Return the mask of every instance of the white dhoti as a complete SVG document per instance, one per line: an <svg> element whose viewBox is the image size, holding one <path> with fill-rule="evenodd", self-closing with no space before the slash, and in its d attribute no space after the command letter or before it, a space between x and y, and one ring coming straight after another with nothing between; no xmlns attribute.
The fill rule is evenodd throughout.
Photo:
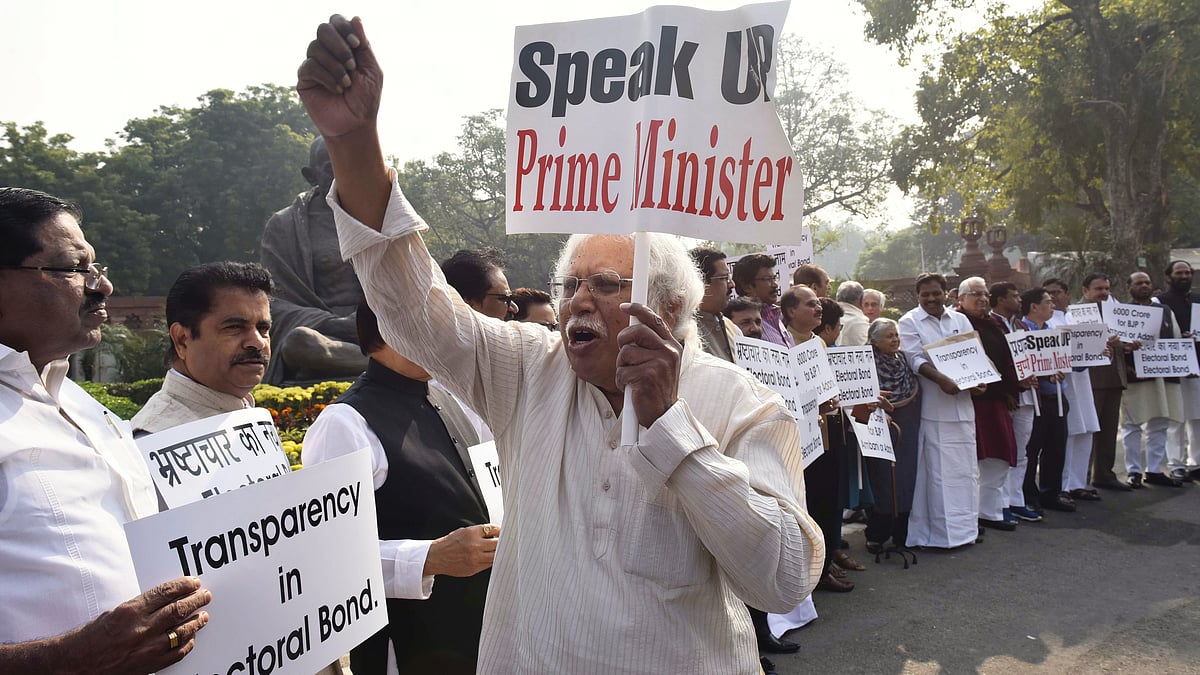
<svg viewBox="0 0 1200 675"><path fill-rule="evenodd" d="M986 458L978 461L979 475L979 518L987 520L999 521L1004 519L1003 510L1009 506L1006 500L1006 481L1010 467L1007 461L995 458Z"/></svg>
<svg viewBox="0 0 1200 675"><path fill-rule="evenodd" d="M1127 473L1131 475L1144 472L1163 473L1167 458L1168 429L1171 422L1178 422L1184 419L1180 384L1165 382L1161 377L1130 383L1122 398L1121 412L1122 418L1120 429L1125 456ZM1143 431L1145 439L1145 464L1142 456L1143 442Z"/></svg>
<svg viewBox="0 0 1200 675"><path fill-rule="evenodd" d="M1171 422L1169 426L1167 446L1168 467L1172 470L1180 469L1191 470L1200 468L1200 378L1183 378L1180 383L1183 422Z"/></svg>
<svg viewBox="0 0 1200 675"><path fill-rule="evenodd" d="M950 548L974 542L978 535L979 499L975 433L974 421L945 422L923 419L920 432L917 474L912 511L910 515L907 545Z"/></svg>
<svg viewBox="0 0 1200 675"><path fill-rule="evenodd" d="M777 638L781 638L788 631L802 627L816 619L818 616L811 594L806 597L794 608L786 614L779 614L767 613L767 619L768 627L772 635Z"/></svg>
<svg viewBox="0 0 1200 675"><path fill-rule="evenodd" d="M1067 426L1068 436L1066 442L1062 485L1064 490L1086 489L1088 482L1088 471L1091 455L1093 434L1101 429L1094 403L1090 376L1087 371L1077 372L1072 371L1068 375L1068 384L1066 395L1068 405L1067 418Z"/></svg>

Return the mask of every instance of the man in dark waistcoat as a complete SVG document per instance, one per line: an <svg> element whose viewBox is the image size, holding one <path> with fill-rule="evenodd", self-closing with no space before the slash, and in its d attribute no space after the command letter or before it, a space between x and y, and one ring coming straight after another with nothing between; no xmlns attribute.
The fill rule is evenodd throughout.
<svg viewBox="0 0 1200 675"><path fill-rule="evenodd" d="M322 412L305 437L302 457L305 464L313 464L365 448L371 451L384 582L387 597L389 625L350 652L355 675L385 674L391 644L398 673L475 673L485 598L500 527L489 522L488 511L466 449L477 442L476 434L460 406L442 389L428 384L430 375L383 343L374 313L363 303L357 310L359 341L369 359L366 371L341 397Z"/></svg>

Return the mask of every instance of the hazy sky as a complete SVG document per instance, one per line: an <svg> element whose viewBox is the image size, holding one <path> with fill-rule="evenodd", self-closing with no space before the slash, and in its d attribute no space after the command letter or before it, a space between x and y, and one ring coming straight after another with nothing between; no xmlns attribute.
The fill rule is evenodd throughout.
<svg viewBox="0 0 1200 675"><path fill-rule="evenodd" d="M304 0L288 2L208 0L194 5L157 1L9 0L0 5L0 91L4 91L0 120L27 124L41 119L51 133L71 133L77 150L101 150L105 140L116 137L128 118L150 116L161 105L193 106L198 96L213 88L239 89L260 83L295 84L295 72L318 23L334 11L362 17L386 76L380 122L384 153L405 159L424 158L453 148L463 116L506 104L512 64L514 26L641 12L652 3L646 0L608 0L600 4L558 0L378 2L367 0L341 6ZM898 67L890 51L863 41L864 20L856 2L794 0L784 29L834 53L850 70L850 86L867 106L883 108L904 122L916 118L911 98L918 71ZM727 9L748 3L731 0L695 0L681 3L708 9Z"/></svg>

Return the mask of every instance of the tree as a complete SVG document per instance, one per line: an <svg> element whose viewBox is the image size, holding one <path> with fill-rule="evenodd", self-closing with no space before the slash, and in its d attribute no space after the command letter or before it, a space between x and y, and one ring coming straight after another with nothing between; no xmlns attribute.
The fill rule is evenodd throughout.
<svg viewBox="0 0 1200 675"><path fill-rule="evenodd" d="M148 275L139 292L164 294L181 270L195 263L219 260L257 261L263 225L273 212L290 204L296 194L309 188L298 170L307 164L308 149L315 132L292 88L265 84L239 93L218 89L204 94L195 108L164 107L153 117L130 120L122 133L127 145L110 144L111 154L103 170L116 175L134 210L155 218L156 227L147 235L156 257L148 266Z"/></svg>
<svg viewBox="0 0 1200 675"><path fill-rule="evenodd" d="M1163 264L1171 244L1169 185L1175 175L1200 176L1197 143L1200 72L1200 10L1195 3L1168 0L1057 0L1029 13L1011 13L999 0L987 3L985 28L945 40L944 51L921 80L917 101L922 123L904 131L893 159L893 177L904 191L914 190L932 206L930 224L933 228L966 215L984 215L1035 231L1066 208L1086 218L1088 226L1105 230L1106 256L1123 262L1139 251L1153 270ZM902 60L918 45L946 33L953 10L972 4L963 0L859 0L871 16L867 35L899 49ZM948 209L945 196L956 191L966 199L960 211Z"/></svg>
<svg viewBox="0 0 1200 675"><path fill-rule="evenodd" d="M888 163L893 120L882 111L866 109L851 93L845 84L848 77L845 67L830 54L809 46L798 36L788 35L779 40L775 104L784 130L803 169L805 184L805 217L829 209L838 209L845 215L865 216L874 214L885 197L889 182Z"/></svg>
<svg viewBox="0 0 1200 675"><path fill-rule="evenodd" d="M561 235L539 234L505 234L505 131L502 111L494 109L465 117L456 152L442 152L429 162L419 160L411 161L398 169L400 182L408 199L431 226L425 237L427 245L436 260L445 260L458 249L492 247L501 251L507 266L506 274L512 288L525 287L544 289L565 237Z"/></svg>

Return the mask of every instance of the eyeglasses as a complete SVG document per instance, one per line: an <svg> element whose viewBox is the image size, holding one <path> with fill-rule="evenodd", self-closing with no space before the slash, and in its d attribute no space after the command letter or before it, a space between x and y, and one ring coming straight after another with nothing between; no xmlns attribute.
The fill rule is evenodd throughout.
<svg viewBox="0 0 1200 675"><path fill-rule="evenodd" d="M510 292L506 293L486 293L485 296L488 297L494 297L506 303L515 303L515 296Z"/></svg>
<svg viewBox="0 0 1200 675"><path fill-rule="evenodd" d="M600 297L613 296L619 293L624 283L632 283L633 279L621 278L616 272L601 272L583 279L573 276L561 276L553 277L550 282L550 288L557 295L564 299L572 298L582 283L586 283L591 294Z"/></svg>
<svg viewBox="0 0 1200 675"><path fill-rule="evenodd" d="M109 267L93 263L86 267L63 267L41 266L7 265L1 265L0 269L28 270L44 272L54 272L68 274L83 274L85 286L88 290L95 290L99 287L101 279L106 277Z"/></svg>
<svg viewBox="0 0 1200 675"><path fill-rule="evenodd" d="M776 276L772 275L773 276L768 276L764 277L762 276L753 278L753 281L757 283L762 283L773 282L776 280Z"/></svg>
<svg viewBox="0 0 1200 675"><path fill-rule="evenodd" d="M970 297L981 298L990 298L990 294L986 291L972 291L962 294L962 295Z"/></svg>
<svg viewBox="0 0 1200 675"><path fill-rule="evenodd" d="M717 282L724 283L728 283L731 276L727 274L725 275L715 275L709 278L709 283Z"/></svg>

